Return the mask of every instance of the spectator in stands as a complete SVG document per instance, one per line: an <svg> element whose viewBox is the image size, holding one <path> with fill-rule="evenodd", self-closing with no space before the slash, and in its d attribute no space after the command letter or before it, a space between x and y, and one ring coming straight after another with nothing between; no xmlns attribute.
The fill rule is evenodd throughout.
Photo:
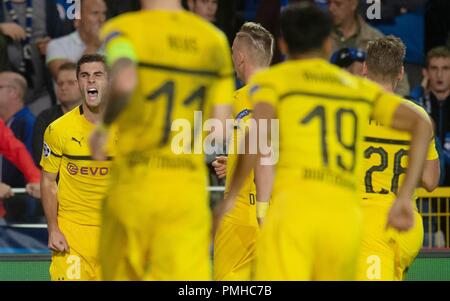
<svg viewBox="0 0 450 301"><path fill-rule="evenodd" d="M26 189L27 192L34 197L40 198L40 173L36 166L34 165L31 157L23 144L15 137L13 133L4 123L0 118L0 156L3 156L14 164L25 176L27 182ZM5 199L14 196L10 185L0 182L0 223L1 223L6 213L4 208L2 199Z"/></svg>
<svg viewBox="0 0 450 301"><path fill-rule="evenodd" d="M51 98L47 87L51 87L46 72L44 61L47 45L51 38L56 38L64 34L61 20L59 17L55 0L30 1L22 0L0 0L0 33L7 37L7 50L11 71L20 73L26 78L29 88L26 97L26 103L34 113L38 113L51 105Z"/></svg>
<svg viewBox="0 0 450 301"><path fill-rule="evenodd" d="M259 23L265 28L270 31L277 41L280 37L280 23L281 9L286 6L290 3L297 2L305 2L314 3L314 0L261 0L259 7L256 12L255 22ZM280 62L284 59L277 44L276 46L275 44L274 57L271 64L276 64Z"/></svg>
<svg viewBox="0 0 450 301"><path fill-rule="evenodd" d="M446 174L442 182L444 186L450 186L450 99L450 50L445 47L438 47L428 51L426 62L426 67L424 71L424 77L428 79L428 91L425 91L424 95L417 100L431 116L435 123L436 129L436 136L442 149L441 160L442 158L441 167L444 165L444 170L440 169Z"/></svg>
<svg viewBox="0 0 450 301"><path fill-rule="evenodd" d="M374 40L383 36L383 34L379 31L367 24L358 13L358 0L328 0L328 8L333 20L335 26L332 35L335 49L340 49L346 47L354 47L362 49L366 49L369 41Z"/></svg>
<svg viewBox="0 0 450 301"><path fill-rule="evenodd" d="M81 0L80 9L81 7L81 18L76 20L75 23L76 31L63 37L51 41L48 46L46 62L54 79L56 79L60 66L67 62L76 62L85 54L94 54L101 51L100 30L106 19L107 7L104 0Z"/></svg>
<svg viewBox="0 0 450 301"><path fill-rule="evenodd" d="M190 11L198 15L204 19L210 22L214 23L216 20L216 15L218 7L218 0L187 0L187 5Z"/></svg>
<svg viewBox="0 0 450 301"><path fill-rule="evenodd" d="M43 139L44 133L49 124L82 103L82 96L78 85L76 73L76 63L67 62L60 67L56 80L56 96L60 104L48 109L44 111L38 116L34 127L33 140L33 158L36 165L39 166L43 147Z"/></svg>
<svg viewBox="0 0 450 301"><path fill-rule="evenodd" d="M30 155L32 152L32 138L35 119L29 108L25 106L24 98L27 91L27 83L25 78L18 73L10 72L2 72L0 75L0 117L12 131L19 140L24 143ZM17 169L12 163L4 158L0 159L1 169L1 174L0 181L12 187L21 188L26 187L26 181L22 172ZM35 214L38 202L30 198L24 198L16 201L6 210L15 218L28 222Z"/></svg>
<svg viewBox="0 0 450 301"><path fill-rule="evenodd" d="M366 58L366 53L360 49L352 48L342 48L334 53L331 58L331 63L345 69L351 73L358 76L363 76L363 70L364 62Z"/></svg>
<svg viewBox="0 0 450 301"><path fill-rule="evenodd" d="M334 29L332 34L334 50L336 50L347 47L366 50L368 42L384 36L381 32L367 24L359 14L358 11L358 0L328 0L328 9L333 19L334 25ZM396 93L403 96L409 95L409 84L406 75L396 89Z"/></svg>

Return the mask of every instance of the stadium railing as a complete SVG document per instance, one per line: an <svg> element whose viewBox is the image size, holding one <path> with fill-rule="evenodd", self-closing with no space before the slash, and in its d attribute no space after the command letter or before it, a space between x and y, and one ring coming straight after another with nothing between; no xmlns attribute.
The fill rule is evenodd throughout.
<svg viewBox="0 0 450 301"><path fill-rule="evenodd" d="M423 218L424 230L425 237L424 238L424 248L450 248L450 187L439 187L432 192L428 192L423 189L418 189L418 194L417 207Z"/></svg>

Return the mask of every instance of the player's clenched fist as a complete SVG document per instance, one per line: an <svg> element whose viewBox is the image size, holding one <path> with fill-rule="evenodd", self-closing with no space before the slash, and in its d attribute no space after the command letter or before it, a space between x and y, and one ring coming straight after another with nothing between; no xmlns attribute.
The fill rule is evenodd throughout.
<svg viewBox="0 0 450 301"><path fill-rule="evenodd" d="M91 152L93 159L98 161L102 161L106 160L106 153L105 146L108 138L108 134L106 129L104 127L100 126L95 129L90 138L89 143Z"/></svg>
<svg viewBox="0 0 450 301"><path fill-rule="evenodd" d="M226 175L227 157L223 156L218 156L214 162L213 160L212 166L213 166L217 176L220 180L221 179L226 177Z"/></svg>
<svg viewBox="0 0 450 301"><path fill-rule="evenodd" d="M407 200L403 200L397 199L393 204L390 210L388 217L388 221L386 227L391 227L399 231L406 231L410 229L414 226L414 214L413 207L411 201Z"/></svg>
<svg viewBox="0 0 450 301"><path fill-rule="evenodd" d="M49 231L49 238L48 245L49 249L54 250L52 251L64 253L65 252L69 252L69 246L65 238L65 237L59 229Z"/></svg>

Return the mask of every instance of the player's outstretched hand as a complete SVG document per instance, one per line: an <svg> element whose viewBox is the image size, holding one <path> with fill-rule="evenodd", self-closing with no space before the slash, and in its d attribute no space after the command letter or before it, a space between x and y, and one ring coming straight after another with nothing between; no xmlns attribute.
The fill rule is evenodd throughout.
<svg viewBox="0 0 450 301"><path fill-rule="evenodd" d="M41 198L40 183L28 183L26 186L26 192L33 197L39 199Z"/></svg>
<svg viewBox="0 0 450 301"><path fill-rule="evenodd" d="M0 199L6 199L12 197L14 194L10 186L0 182Z"/></svg>
<svg viewBox="0 0 450 301"><path fill-rule="evenodd" d="M407 231L413 227L414 223L414 211L413 206L411 201L409 200L396 199L391 208L388 216L388 220L386 228L391 227L399 231Z"/></svg>
<svg viewBox="0 0 450 301"><path fill-rule="evenodd" d="M102 161L106 160L106 155L105 146L108 138L108 134L106 130L100 126L95 129L90 138L89 143L90 148L93 159L98 161Z"/></svg>
<svg viewBox="0 0 450 301"><path fill-rule="evenodd" d="M226 177L227 158L226 156L218 156L214 162L213 160L212 166L214 167L216 174L219 179L222 179Z"/></svg>
<svg viewBox="0 0 450 301"><path fill-rule="evenodd" d="M53 251L62 253L69 252L69 246L62 232L58 229L50 231L49 232L49 238L48 245L49 249L53 250Z"/></svg>

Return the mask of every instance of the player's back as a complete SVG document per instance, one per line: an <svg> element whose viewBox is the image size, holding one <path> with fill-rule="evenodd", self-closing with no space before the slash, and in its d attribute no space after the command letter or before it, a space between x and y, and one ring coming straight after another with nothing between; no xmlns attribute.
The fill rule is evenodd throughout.
<svg viewBox="0 0 450 301"><path fill-rule="evenodd" d="M172 123L176 120L186 120L191 129L185 132L192 135L195 126L201 126L201 120L194 120L194 111L202 111L204 119L208 118L209 110L216 99L227 98L226 102L231 103L231 90L221 94L220 87L214 86L218 79L228 77L231 82L232 70L227 41L224 35L212 25L186 11L166 11L148 10L123 15L106 24L103 35L114 36L115 32L125 37L132 44L137 57L139 81L131 102L117 121L121 141L118 152L118 160L134 160L138 163L149 163L155 168L176 167L187 169L203 169L203 155L181 154L175 155L172 146L172 138L182 130L180 128L172 130ZM183 145L192 145L189 135L182 141Z"/></svg>
<svg viewBox="0 0 450 301"><path fill-rule="evenodd" d="M363 145L364 159L363 169L364 174L361 180L360 187L363 199L367 200L386 201L385 205L390 206L394 200L399 188L403 182L405 173L408 166L408 152L410 145L411 138L409 133L398 131L387 127L370 119L369 126L365 132ZM427 160L433 160L439 158L433 140L429 148ZM421 106L415 105L425 116L427 114Z"/></svg>
<svg viewBox="0 0 450 301"><path fill-rule="evenodd" d="M278 100L274 105L277 117L280 121L279 160L277 166L274 193L285 189L298 190L298 196L304 199L327 199L339 197L352 196L356 194L362 156L361 151L362 134L367 125L379 87L365 80L353 76L320 59L289 61L257 75L253 81L255 85L251 89L252 101L258 102L273 98Z"/></svg>

